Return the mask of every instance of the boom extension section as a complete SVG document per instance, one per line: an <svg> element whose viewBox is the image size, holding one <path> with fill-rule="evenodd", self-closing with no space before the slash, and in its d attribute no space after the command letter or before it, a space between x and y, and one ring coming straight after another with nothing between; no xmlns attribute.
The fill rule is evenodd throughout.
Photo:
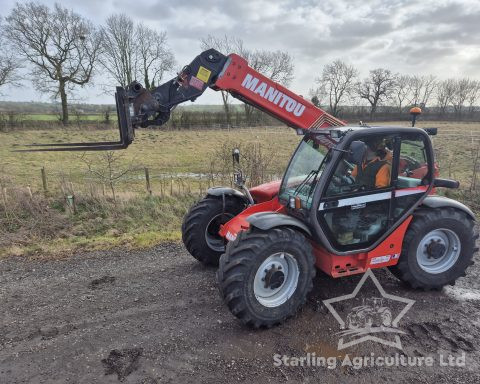
<svg viewBox="0 0 480 384"><path fill-rule="evenodd" d="M127 88L117 87L115 96L120 136L120 140L115 142L71 143L31 144L26 147L36 147L16 151L92 151L125 149L133 142L135 129L152 125L161 126L169 120L171 111L179 104L188 101L194 101L208 88L229 92L233 96L273 116L293 128L303 130L345 125L343 122L326 113L301 96L297 95L251 68L245 59L235 54L226 56L212 48L201 53L174 78L150 91L137 82L132 82Z"/></svg>

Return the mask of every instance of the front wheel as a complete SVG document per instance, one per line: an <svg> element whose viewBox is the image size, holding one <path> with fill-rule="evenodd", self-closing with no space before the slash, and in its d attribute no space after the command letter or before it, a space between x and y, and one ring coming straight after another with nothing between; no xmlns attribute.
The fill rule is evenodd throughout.
<svg viewBox="0 0 480 384"><path fill-rule="evenodd" d="M262 231L256 229L246 232L241 232L235 241L229 243L225 252L220 259L220 264L217 274L217 278L221 295L232 313L244 323L255 328L273 326L292 316L305 301L307 294L312 289L315 273L314 258L311 246L303 234L290 228L285 227Z"/></svg>
<svg viewBox="0 0 480 384"><path fill-rule="evenodd" d="M185 246L191 255L200 262L206 265L218 265L219 258L225 250L225 240L219 234L220 226L224 224L241 212L242 212L246 205L239 199L226 195L224 199L216 197L207 196L192 207L185 216L182 226L182 239Z"/></svg>
<svg viewBox="0 0 480 384"><path fill-rule="evenodd" d="M452 208L442 208L444 209L421 210L415 214L404 238L402 252L398 264L390 268L393 274L413 288L432 289L439 289L448 284L453 285L458 278L465 275L465 270L472 262L473 254L479 249L475 247L475 240L479 237L475 230L474 221L463 212Z"/></svg>

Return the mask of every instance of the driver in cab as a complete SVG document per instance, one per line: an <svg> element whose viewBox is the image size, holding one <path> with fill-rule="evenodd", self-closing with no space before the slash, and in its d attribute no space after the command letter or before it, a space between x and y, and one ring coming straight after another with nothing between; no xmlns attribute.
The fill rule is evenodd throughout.
<svg viewBox="0 0 480 384"><path fill-rule="evenodd" d="M382 137L367 138L364 141L367 147L366 154L361 166L361 167L356 165L352 170L351 175L355 180L355 184L365 186L367 189L382 188L390 186L392 153L386 149Z"/></svg>

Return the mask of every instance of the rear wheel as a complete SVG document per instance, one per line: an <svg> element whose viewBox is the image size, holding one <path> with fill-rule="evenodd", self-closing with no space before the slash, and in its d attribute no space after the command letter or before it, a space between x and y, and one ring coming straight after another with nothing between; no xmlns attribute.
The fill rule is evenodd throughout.
<svg viewBox="0 0 480 384"><path fill-rule="evenodd" d="M255 229L249 232L241 232L235 241L229 243L225 253L221 256L217 278L221 295L232 313L244 323L254 327L270 327L283 321L294 314L305 301L307 294L312 289L315 273L314 258L311 246L303 234L290 228L285 227L262 231Z"/></svg>
<svg viewBox="0 0 480 384"><path fill-rule="evenodd" d="M206 265L218 265L219 259L221 255L225 250L225 243L224 238L219 235L220 226L227 222L239 213L245 208L245 204L239 199L225 196L225 199L208 196L192 207L185 217L182 226L182 240L190 254L196 259Z"/></svg>
<svg viewBox="0 0 480 384"><path fill-rule="evenodd" d="M433 289L439 289L448 284L454 285L457 278L464 276L466 268L473 263L472 258L474 253L479 249L475 247L475 240L479 237L475 230L474 221L463 212L452 208L442 208L444 209L421 210L414 214L414 218L408 229L404 239L401 255L398 264L390 268L393 274L398 278L414 288Z"/></svg>

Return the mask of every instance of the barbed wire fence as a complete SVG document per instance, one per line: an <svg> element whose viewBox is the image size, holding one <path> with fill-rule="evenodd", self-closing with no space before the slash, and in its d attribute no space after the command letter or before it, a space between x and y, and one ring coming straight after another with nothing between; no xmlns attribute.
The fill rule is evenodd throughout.
<svg viewBox="0 0 480 384"><path fill-rule="evenodd" d="M53 197L63 197L66 205L73 204L76 196L82 196L94 199L126 200L147 195L161 198L189 196L203 196L210 187L221 185L232 186L231 152L228 142L217 152L215 161L218 167L211 167L199 172L176 171L175 166L167 173L164 168L149 167L141 165L133 167L116 179L114 185L109 185L110 178L100 178L86 168L67 173L61 169L49 168L39 166L37 175L32 178L16 178L15 184L5 175L0 180L0 198L5 212L12 199L19 193L32 197L37 194ZM439 131L437 135L432 137L441 177L456 179L461 181L460 193L465 201L480 209L480 183L479 179L480 167L480 130L449 130L445 132ZM269 167L272 156L263 147L254 145L250 149L250 153L245 165L248 185L252 186L280 179L283 175L276 169Z"/></svg>

